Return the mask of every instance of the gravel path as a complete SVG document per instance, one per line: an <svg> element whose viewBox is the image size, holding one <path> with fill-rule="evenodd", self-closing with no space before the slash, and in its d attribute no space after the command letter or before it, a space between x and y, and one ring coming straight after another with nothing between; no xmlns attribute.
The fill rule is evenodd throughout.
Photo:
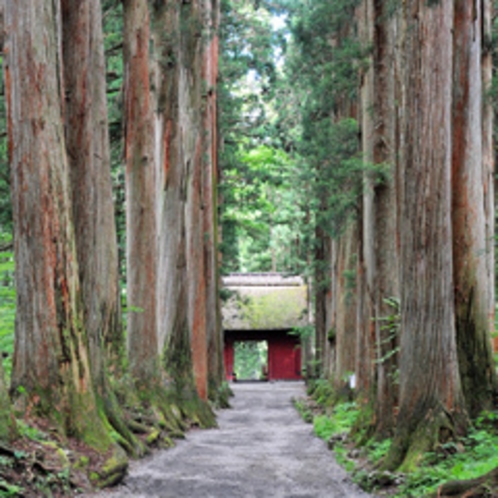
<svg viewBox="0 0 498 498"><path fill-rule="evenodd" d="M291 398L304 395L304 386L302 382L283 383L241 383L232 385L236 397L231 399L232 409L220 411L218 417L219 429L189 432L186 439L178 442L176 448L158 452L146 459L133 463L124 484L113 491L96 495L103 498L270 498L357 498L369 496L352 484L344 470L339 467L324 442L313 436L311 425L304 423L292 405Z"/></svg>

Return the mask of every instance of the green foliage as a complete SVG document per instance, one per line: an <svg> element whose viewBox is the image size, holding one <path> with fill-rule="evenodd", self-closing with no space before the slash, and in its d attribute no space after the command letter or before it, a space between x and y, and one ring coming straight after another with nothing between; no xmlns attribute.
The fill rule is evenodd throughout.
<svg viewBox="0 0 498 498"><path fill-rule="evenodd" d="M313 414L305 400L301 399L294 399L293 402L294 406L301 416L306 423L313 423L314 418Z"/></svg>
<svg viewBox="0 0 498 498"><path fill-rule="evenodd" d="M393 297L389 298L385 298L384 301L387 305L391 307L392 312L388 315L377 318L376 320L381 323L380 328L384 333L381 342L377 344L377 356L376 363L384 363L399 352L399 347L390 348L387 353L382 354L383 346L395 343L399 335L400 331L401 314L400 307L400 299Z"/></svg>
<svg viewBox="0 0 498 498"><path fill-rule="evenodd" d="M313 422L315 434L319 437L326 440L330 439L331 436L340 434L349 433L353 427L359 415L359 410L354 402L342 402L335 405L331 414L329 415L320 415L316 417Z"/></svg>
<svg viewBox="0 0 498 498"><path fill-rule="evenodd" d="M388 479L393 479L397 482L396 497L421 497L435 494L437 487L449 481L474 479L483 475L498 467L498 413L494 411L483 413L475 422L475 426L470 431L467 437L458 442L452 441L440 445L435 451L425 454L421 464L415 471L402 475L390 475ZM345 443L362 413L354 402L338 403L332 406L332 410L327 411L334 399L333 390L329 382L322 379L310 383L308 392L320 405L325 407L325 413L313 417L305 403L295 403L296 407L303 415L313 419L314 432L319 437L327 441L332 441L334 452L339 463L350 472L354 471L355 463L350 457L350 448ZM372 439L366 443L359 453L369 461L369 467L378 468L388 453L392 443L391 439L378 440ZM375 488L382 480L377 478L377 471L368 472L363 462L361 467L355 471L355 480L361 485ZM397 310L398 302L393 302L393 308ZM343 434L347 437L338 437Z"/></svg>
<svg viewBox="0 0 498 498"><path fill-rule="evenodd" d="M246 379L250 379L259 380L264 379L268 361L268 346L266 341L259 342L253 341L246 341L242 342L236 342L234 347L235 351L234 368L237 380Z"/></svg>
<svg viewBox="0 0 498 498"><path fill-rule="evenodd" d="M221 3L223 21L220 32L221 47L219 97L221 146L219 159L221 172L220 199L220 220L222 237L223 271L294 271L299 236L296 223L301 216L292 186L295 182L295 164L288 152L281 147L277 128L278 112L275 96L279 86L279 59L284 38L283 34L273 27L272 8L265 2L252 3L241 0L226 0Z"/></svg>
<svg viewBox="0 0 498 498"><path fill-rule="evenodd" d="M14 346L15 312L16 314L16 297L14 277L14 272L15 268L13 252L9 250L0 252L0 354L4 355L3 361L6 378L10 379L12 364L12 358ZM10 245L7 241L5 245Z"/></svg>
<svg viewBox="0 0 498 498"><path fill-rule="evenodd" d="M125 259L125 234L126 230L125 209L125 174L123 166L124 134L123 109L123 87L124 83L123 50L123 11L122 2L118 0L105 0L102 5L103 13L104 46L105 50L108 106L108 114L111 158L111 167L113 186L113 195L118 242L120 269L123 276L126 270Z"/></svg>
<svg viewBox="0 0 498 498"><path fill-rule="evenodd" d="M332 406L335 400L336 394L330 382L324 379L317 379L309 382L307 391L309 396L311 396L320 406L324 407L328 407Z"/></svg>
<svg viewBox="0 0 498 498"><path fill-rule="evenodd" d="M5 497L14 497L23 496L23 488L21 487L7 482L2 479L0 479L0 496Z"/></svg>
<svg viewBox="0 0 498 498"><path fill-rule="evenodd" d="M441 445L436 452L426 454L423 463L415 472L408 474L397 495L401 498L407 496L425 496L436 491L437 487L451 480L466 480L479 477L498 467L498 454L496 450L498 446L498 436L495 432L485 428L490 419L496 419L496 413L488 413L478 419L476 426L460 444L450 443Z"/></svg>
<svg viewBox="0 0 498 498"><path fill-rule="evenodd" d="M20 418L17 422L18 432L21 437L24 437L36 442L45 441L48 439L46 434L35 427L30 425Z"/></svg>
<svg viewBox="0 0 498 498"><path fill-rule="evenodd" d="M303 341L307 340L313 337L314 333L315 333L315 329L314 325L304 325L306 326L295 327L290 333L290 335L293 335L298 337Z"/></svg>

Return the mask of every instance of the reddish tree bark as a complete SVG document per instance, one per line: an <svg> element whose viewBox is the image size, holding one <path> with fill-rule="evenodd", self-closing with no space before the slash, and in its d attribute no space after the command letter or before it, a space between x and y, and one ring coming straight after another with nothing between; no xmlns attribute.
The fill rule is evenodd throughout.
<svg viewBox="0 0 498 498"><path fill-rule="evenodd" d="M489 182L483 163L483 91L481 75L482 20L481 3L455 0L453 95L452 215L456 327L460 374L467 408L471 416L477 416L482 410L491 408L496 381L489 326L489 294L493 281L487 262L486 247L486 208L484 189Z"/></svg>
<svg viewBox="0 0 498 498"><path fill-rule="evenodd" d="M404 87L406 93L405 122L406 147L403 158L401 230L401 273L402 329L400 345L400 407L395 438L386 466L411 468L417 463L420 453L432 447L438 442L462 431L466 423L465 409L459 375L455 333L451 211L451 174L452 142L451 129L452 113L451 101L453 70L452 63L453 18L454 12L452 0L444 0L429 6L414 0L406 2L403 14L406 25L406 43L404 49L406 60Z"/></svg>
<svg viewBox="0 0 498 498"><path fill-rule="evenodd" d="M17 306L16 333L12 383L14 392L21 386L25 391L29 409L33 409L59 423L66 434L75 436L102 450L107 450L112 443L97 408L90 371L88 340L84 325L72 213L68 165L64 139L63 105L64 101L63 70L61 47L61 14L58 3L34 2L22 0L6 4L6 23L10 29L5 51L7 56L5 74L8 109L9 154L12 168L12 194L14 211L15 235Z"/></svg>
<svg viewBox="0 0 498 498"><path fill-rule="evenodd" d="M144 0L124 0L124 52L125 74L125 146L126 180L127 236L127 258L128 352L131 374L139 388L150 388L158 379L159 371L158 340L156 323L156 277L157 273L156 208L156 184L154 152L153 105L151 96L149 51L150 35L148 2Z"/></svg>
<svg viewBox="0 0 498 498"><path fill-rule="evenodd" d="M113 427L129 444L123 443L131 453L140 452L138 442L127 427L109 382L108 374L110 366L113 373L119 368L123 353L123 334L121 316L117 242L111 181L110 156L107 112L104 46L100 1L62 0L62 19L63 23L62 42L64 61L64 85L66 90L65 121L65 134L72 190L72 209L75 227L76 249L82 291L83 321L88 334L91 366L95 389L102 407Z"/></svg>
<svg viewBox="0 0 498 498"><path fill-rule="evenodd" d="M173 376L173 380L183 379L184 389L188 384L187 379L193 375L196 390L202 400L208 397L208 341L210 336L219 333L216 307L210 307L217 302L214 241L214 188L213 179L215 163L213 128L216 124L213 117L215 88L210 84L215 82L217 66L216 54L217 46L211 24L215 12L209 2L196 1L180 5L169 1L156 7L153 34L157 63L154 72L155 98L158 103L155 125L157 141L156 156L158 171L158 218L159 252L158 309L160 346L167 360L165 367ZM181 306L177 304L178 294L187 292ZM184 361L177 363L174 358L182 357ZM164 36L164 26L167 27L168 36ZM222 347L219 338L217 347Z"/></svg>
<svg viewBox="0 0 498 498"><path fill-rule="evenodd" d="M75 223L76 245L84 311L84 322L89 336L92 367L97 388L103 388L106 374L104 367L104 344L117 355L122 344L121 316L116 233L112 196L106 91L104 50L100 1L85 1L62 0L63 22L64 83L66 90L65 121L66 140L72 189L73 213Z"/></svg>
<svg viewBox="0 0 498 498"><path fill-rule="evenodd" d="M203 200L204 228L204 254L206 281L206 321L208 348L207 352L208 362L208 382L209 398L216 399L219 395L219 390L225 380L223 357L223 334L221 326L221 313L219 295L219 280L217 246L218 235L217 230L218 203L217 196L218 173L217 102L217 94L216 90L218 75L219 43L218 32L220 20L219 3L211 0L204 0L208 27L208 38L205 42L203 57L203 78L207 87L203 96L204 100L204 121L203 148L205 152L203 158L205 163L204 170Z"/></svg>

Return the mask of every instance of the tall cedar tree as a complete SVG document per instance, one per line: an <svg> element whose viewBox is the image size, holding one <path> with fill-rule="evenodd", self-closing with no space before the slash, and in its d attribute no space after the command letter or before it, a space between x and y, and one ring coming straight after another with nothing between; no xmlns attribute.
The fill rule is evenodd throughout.
<svg viewBox="0 0 498 498"><path fill-rule="evenodd" d="M147 0L125 0L124 5L125 131L127 261L128 341L128 354L131 374L139 390L155 388L159 380L159 359L156 320L156 284L157 266L155 191L156 193L154 153L153 106L150 87L150 71L149 48L150 43L149 12Z"/></svg>
<svg viewBox="0 0 498 498"><path fill-rule="evenodd" d="M489 271L487 253L487 219L485 193L491 186L483 149L486 131L483 127L483 114L489 103L485 101L482 77L482 66L483 22L482 1L475 4L459 0L455 4L455 12L453 68L453 124L452 187L452 214L456 327L460 373L466 404L470 414L475 417L482 411L492 407L492 395L496 385L495 370L489 333L490 317L495 313L489 297L493 287L493 272Z"/></svg>
<svg viewBox="0 0 498 498"><path fill-rule="evenodd" d="M107 369L110 363L115 369L122 355L123 335L122 331L117 245L112 194L107 109L104 51L100 0L62 0L64 75L64 85L66 89L65 118L65 135L71 182L76 245L83 304L83 322L88 334L91 366L95 389L114 428L132 443L137 444L125 423L109 384Z"/></svg>
<svg viewBox="0 0 498 498"><path fill-rule="evenodd" d="M401 238L401 299L400 404L395 437L387 465L409 469L416 465L421 452L433 448L438 442L462 433L466 427L466 411L459 373L455 327L455 315L451 202L452 123L453 39L454 4L452 0L444 0L429 6L415 0L407 2L404 11L406 31L404 87L406 92L404 130L406 141L402 167L400 240Z"/></svg>

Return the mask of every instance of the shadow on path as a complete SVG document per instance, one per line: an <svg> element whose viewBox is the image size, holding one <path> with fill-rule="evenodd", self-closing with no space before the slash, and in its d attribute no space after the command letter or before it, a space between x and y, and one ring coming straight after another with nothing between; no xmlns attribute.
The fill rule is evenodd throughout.
<svg viewBox="0 0 498 498"><path fill-rule="evenodd" d="M113 498L129 497L140 498L346 498L369 497L351 483L345 471L339 467L324 442L313 436L312 427L304 423L292 405L292 397L304 396L304 384L300 382L282 382L278 383L236 383L232 387L236 397L231 399L232 409L220 411L218 415L219 429L189 432L185 441L179 441L175 448L158 452L146 459L133 463L124 484L114 491L93 496Z"/></svg>

